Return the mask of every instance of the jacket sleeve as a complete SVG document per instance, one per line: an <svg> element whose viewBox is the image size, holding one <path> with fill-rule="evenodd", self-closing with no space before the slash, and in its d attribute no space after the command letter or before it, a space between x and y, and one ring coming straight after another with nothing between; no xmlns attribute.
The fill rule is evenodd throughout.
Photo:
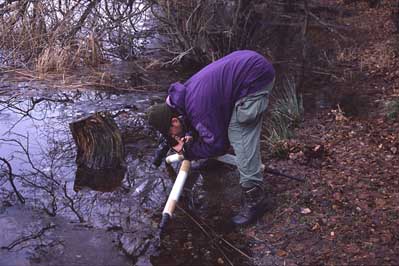
<svg viewBox="0 0 399 266"><path fill-rule="evenodd" d="M226 142L222 136L218 136L211 132L205 125L201 123L196 123L195 128L198 133L198 138L191 143L185 144L185 150L184 155L186 159L190 160L194 160L208 158L223 155L226 151L228 147L229 143Z"/></svg>

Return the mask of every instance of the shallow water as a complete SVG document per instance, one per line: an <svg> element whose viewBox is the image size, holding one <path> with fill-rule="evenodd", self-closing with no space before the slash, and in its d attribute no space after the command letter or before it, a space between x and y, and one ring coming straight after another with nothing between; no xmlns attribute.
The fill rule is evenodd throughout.
<svg viewBox="0 0 399 266"><path fill-rule="evenodd" d="M145 126L143 112L153 101L148 95L95 91L55 91L49 92L31 88L21 94L21 91L11 91L0 96L0 156L10 162L14 176L14 182L19 192L24 198L27 206L36 210L43 210L51 216L62 217L67 221L87 224L97 229L105 230L116 228L123 232L139 228L147 232L146 238L150 238L156 224L152 217L164 200L165 194L161 179L166 177L162 171L151 166L151 158L155 147L154 136ZM146 145L141 145L141 149L126 148L127 171L123 179L118 184L112 183L108 194L92 190L93 186L84 187L78 192L74 192L75 174L77 168L75 163L76 149L69 127L69 123L98 111L107 111L114 115L119 126L124 128L123 135L146 138ZM3 202L16 203L15 196L5 173L1 177L1 194ZM27 256L21 251L21 261ZM14 221L16 228L23 225ZM10 221L1 224L14 224Z"/></svg>
<svg viewBox="0 0 399 266"><path fill-rule="evenodd" d="M215 264L221 255L209 244L209 240L188 218L178 211L163 239L159 243L158 226L161 212L172 183L163 164L159 169L152 165L153 156L157 147L157 135L146 126L144 112L152 103L164 100L164 94L133 93L109 91L50 90L19 84L17 89L3 88L0 94L0 156L11 164L15 186L25 201L25 205L20 204L9 182L5 164L0 173L0 197L2 204L0 215L0 229L8 233L1 239L0 246L9 248L0 249L0 265L87 265L91 264L104 265L150 265ZM119 180L112 172L108 183L105 177L93 176L92 180L76 180L76 148L68 124L99 111L107 111L112 114L122 133L125 149L126 171ZM237 197L235 172L219 166L215 172L207 171L207 175L193 174L199 176L194 185L196 214L209 221L219 233L225 232L226 217L230 214L231 200ZM228 256L234 261L244 263L234 252ZM50 225L39 237L34 237Z"/></svg>

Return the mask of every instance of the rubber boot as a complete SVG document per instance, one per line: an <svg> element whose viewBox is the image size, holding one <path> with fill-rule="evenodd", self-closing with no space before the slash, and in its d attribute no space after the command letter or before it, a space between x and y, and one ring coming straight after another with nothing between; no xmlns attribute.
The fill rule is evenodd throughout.
<svg viewBox="0 0 399 266"><path fill-rule="evenodd" d="M255 186L248 188L242 187L242 194L241 205L239 213L235 216L232 219L233 224L237 226L242 226L247 225L255 221L256 219L261 217L265 213L267 204L266 203L266 199L264 191L260 186Z"/></svg>

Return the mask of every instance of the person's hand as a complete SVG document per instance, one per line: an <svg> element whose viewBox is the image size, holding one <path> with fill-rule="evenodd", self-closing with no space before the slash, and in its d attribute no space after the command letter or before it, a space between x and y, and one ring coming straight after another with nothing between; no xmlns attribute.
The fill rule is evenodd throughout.
<svg viewBox="0 0 399 266"><path fill-rule="evenodd" d="M188 135L189 136L186 136L180 139L184 141L184 143L187 143L193 140L193 137Z"/></svg>
<svg viewBox="0 0 399 266"><path fill-rule="evenodd" d="M176 153L181 154L183 153L183 148L185 143L192 141L192 136L185 136L181 138L177 137L175 137L175 141L176 140L178 144L172 147L172 148Z"/></svg>

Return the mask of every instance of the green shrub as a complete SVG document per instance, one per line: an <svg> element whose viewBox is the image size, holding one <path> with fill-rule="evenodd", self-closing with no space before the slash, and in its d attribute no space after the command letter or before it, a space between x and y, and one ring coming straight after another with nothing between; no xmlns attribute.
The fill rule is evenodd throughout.
<svg viewBox="0 0 399 266"><path fill-rule="evenodd" d="M297 95L296 85L293 79L287 78L283 83L282 89L276 88L275 89L273 96L276 100L273 105L270 117L266 122L266 141L271 150L272 155L280 158L284 158L288 156L287 140L294 136L294 128L300 124L304 111L302 97Z"/></svg>
<svg viewBox="0 0 399 266"><path fill-rule="evenodd" d="M274 107L272 110L272 116L276 118L277 122L281 122L286 123L290 125L290 127L294 127L298 126L301 121L304 112L303 105L302 97L297 95L296 85L293 79L288 78L284 81L282 90L276 92L275 96L277 99Z"/></svg>

